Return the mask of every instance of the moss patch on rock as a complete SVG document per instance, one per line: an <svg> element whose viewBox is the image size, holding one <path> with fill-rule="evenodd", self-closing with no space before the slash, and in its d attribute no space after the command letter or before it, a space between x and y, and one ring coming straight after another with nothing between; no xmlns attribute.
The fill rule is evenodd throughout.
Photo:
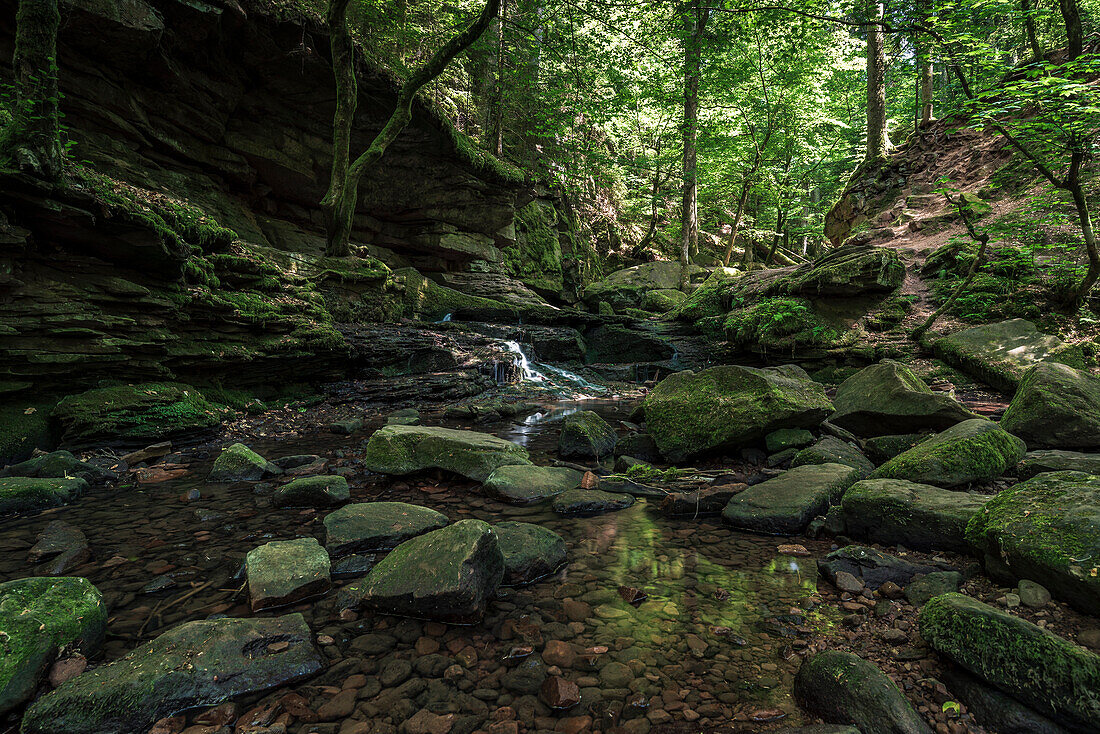
<svg viewBox="0 0 1100 734"><path fill-rule="evenodd" d="M1023 442L994 423L981 417L961 422L930 438L888 461L875 471L871 478L904 479L914 482L944 487L953 487L992 479L1001 475L1015 466L1024 455L1026 449Z"/></svg>

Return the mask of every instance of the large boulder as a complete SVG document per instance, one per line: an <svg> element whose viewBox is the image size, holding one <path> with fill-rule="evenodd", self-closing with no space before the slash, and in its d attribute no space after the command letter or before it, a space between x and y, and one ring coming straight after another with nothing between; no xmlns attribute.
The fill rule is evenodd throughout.
<svg viewBox="0 0 1100 734"><path fill-rule="evenodd" d="M1087 453L1057 450L1037 450L1028 452L1016 467L1016 473L1022 479L1029 479L1043 472L1070 471L1076 471L1100 475L1100 453Z"/></svg>
<svg viewBox="0 0 1100 734"><path fill-rule="evenodd" d="M1026 371L1012 400L1001 420L1002 427L1021 438L1032 448L1087 449L1100 447L1100 379L1063 364L1052 362L1041 362Z"/></svg>
<svg viewBox="0 0 1100 734"><path fill-rule="evenodd" d="M905 365L893 360L888 359L865 368L841 383L833 400L836 411L829 419L831 423L861 436L869 437L929 430L941 431L959 422L977 417L950 396L935 393Z"/></svg>
<svg viewBox="0 0 1100 734"><path fill-rule="evenodd" d="M767 295L844 296L855 296L870 293L884 293L893 291L900 286L905 277L905 268L896 249L866 245L849 245L832 250L827 254L810 262L798 266L774 283Z"/></svg>
<svg viewBox="0 0 1100 734"><path fill-rule="evenodd" d="M287 605L323 594L331 588L331 568L329 556L315 538L309 537L285 541L273 541L251 550L246 555L245 568L251 603L253 612Z"/></svg>
<svg viewBox="0 0 1100 734"><path fill-rule="evenodd" d="M662 453L672 461L680 461L698 454L739 447L762 438L778 428L814 428L833 410L821 384L813 382L801 368L791 365L764 369L724 364L695 373L687 371L674 374L661 381L646 397L643 408L648 430Z"/></svg>
<svg viewBox="0 0 1100 734"><path fill-rule="evenodd" d="M826 436L796 454L792 462L793 467L828 463L843 464L859 470L861 478L869 476L875 468L874 464L856 447L834 436Z"/></svg>
<svg viewBox="0 0 1100 734"><path fill-rule="evenodd" d="M614 428L595 412L586 410L567 415L563 420L558 442L558 453L564 457L598 458L612 455L618 439Z"/></svg>
<svg viewBox="0 0 1100 734"><path fill-rule="evenodd" d="M1068 734L1068 730L992 686L957 667L944 671L938 676L957 697L984 726L1001 734Z"/></svg>
<svg viewBox="0 0 1100 734"><path fill-rule="evenodd" d="M528 452L519 445L485 433L434 427L387 425L374 433L368 441L364 455L365 466L371 471L394 475L405 475L428 469L442 469L483 483L499 467L508 465L531 464Z"/></svg>
<svg viewBox="0 0 1100 734"><path fill-rule="evenodd" d="M118 473L93 464L79 460L69 451L59 450L33 457L25 461L0 469L0 477L70 478L80 478L91 484L96 484L118 480Z"/></svg>
<svg viewBox="0 0 1100 734"><path fill-rule="evenodd" d="M860 478L860 471L847 465L827 463L819 465L804 465L792 469L775 478L750 487L734 496L722 512L724 520L735 528L770 534L800 534L815 516L823 514L830 504L838 502L845 491Z"/></svg>
<svg viewBox="0 0 1100 734"><path fill-rule="evenodd" d="M490 496L510 504L527 505L544 501L580 485L582 472L565 467L547 467L531 465L512 465L498 468L487 479L483 485L483 490Z"/></svg>
<svg viewBox="0 0 1100 734"><path fill-rule="evenodd" d="M428 508L401 502L368 502L348 505L326 515L323 521L326 532L326 549L334 557L391 549L412 538L445 527L449 522L447 515Z"/></svg>
<svg viewBox="0 0 1100 734"><path fill-rule="evenodd" d="M502 522L493 526L504 560L505 571L502 583L511 586L531 583L552 574L565 564L567 557L567 547L563 538L554 532L535 524L518 522Z"/></svg>
<svg viewBox="0 0 1100 734"><path fill-rule="evenodd" d="M293 480L277 488L272 496L273 505L277 507L305 507L322 508L340 504L350 499L350 488L345 477L337 475L320 475L322 476L301 477Z"/></svg>
<svg viewBox="0 0 1100 734"><path fill-rule="evenodd" d="M593 283L586 288L582 296L584 302L592 308L596 308L600 302L605 302L617 311L627 308L638 308L642 306L647 293L651 291L664 291L680 289L681 267L678 262L663 261L647 263L613 272L601 280ZM702 268L692 265L689 269L689 277L696 279L706 273Z"/></svg>
<svg viewBox="0 0 1100 734"><path fill-rule="evenodd" d="M794 681L794 695L801 707L828 722L836 724L855 724L863 734L931 734L931 730L895 684L874 664L851 653L834 650L828 650L817 654L803 663Z"/></svg>
<svg viewBox="0 0 1100 734"><path fill-rule="evenodd" d="M283 470L248 447L240 443L235 443L223 449L216 459L206 481L218 482L255 481L263 478L282 474Z"/></svg>
<svg viewBox="0 0 1100 734"><path fill-rule="evenodd" d="M323 660L313 645L311 631L300 613L274 618L229 618L194 621L175 627L116 661L97 667L73 678L39 700L28 709L22 721L22 734L131 734L148 731L157 720L190 709L213 706L241 695L267 690L312 676L323 667Z"/></svg>
<svg viewBox="0 0 1100 734"><path fill-rule="evenodd" d="M996 478L1014 467L1024 455L1026 450L1025 443L991 421L979 418L961 422L926 440L883 464L872 474L872 478L903 479L918 483L947 487L954 487Z"/></svg>
<svg viewBox="0 0 1100 734"><path fill-rule="evenodd" d="M971 549L965 538L967 523L984 505L990 497L892 479L875 479L858 482L846 491L841 502L846 534L885 545L899 545L918 550L939 550L966 553Z"/></svg>
<svg viewBox="0 0 1100 734"><path fill-rule="evenodd" d="M406 541L392 551L361 581L344 589L340 602L345 607L364 607L384 613L411 616L447 622L468 623L482 619L489 598L500 584L504 574L504 558L496 535L486 522L471 519L464 520Z"/></svg>
<svg viewBox="0 0 1100 734"><path fill-rule="evenodd" d="M144 383L94 389L62 399L52 411L52 416L60 426L62 445L68 448L88 448L105 446L145 446L159 441L193 438L208 433L221 422L224 412L211 403L195 388L177 383Z"/></svg>
<svg viewBox="0 0 1100 734"><path fill-rule="evenodd" d="M923 608L919 617L921 637L935 650L955 663L1062 725L1075 731L1088 732L1100 731L1100 657L1028 621L959 593L950 593L931 599Z"/></svg>
<svg viewBox="0 0 1100 734"><path fill-rule="evenodd" d="M876 589L886 582L890 581L904 587L918 574L931 574L944 570L933 566L914 563L876 550L867 546L849 545L831 552L822 560L818 562L819 571L832 583L837 584L838 573L846 573L859 580L870 589Z"/></svg>
<svg viewBox="0 0 1100 734"><path fill-rule="evenodd" d="M1023 319L1013 319L1007 321L976 326L955 333L936 341L932 347L937 357L999 389L1008 392L1015 390L1026 370L1036 364L1045 361L1054 361L1077 365L1082 361L1079 348L1068 345L1056 337L1038 331L1034 323Z"/></svg>
<svg viewBox="0 0 1100 734"><path fill-rule="evenodd" d="M0 514L31 512L60 506L82 495L88 489L88 484L84 479L72 478L66 479L44 478L12 477L0 479Z"/></svg>
<svg viewBox="0 0 1100 734"><path fill-rule="evenodd" d="M988 572L1004 580L1029 579L1040 583L1057 596L1090 614L1100 614L1100 477L1079 472L1055 472L1042 474L1017 484L993 497L968 523L966 537L983 558Z"/></svg>
<svg viewBox="0 0 1100 734"><path fill-rule="evenodd" d="M0 716L30 697L42 676L61 648L90 655L97 652L104 636L107 619L107 610L99 591L87 579L70 577L54 578L27 578L0 584L0 701Z"/></svg>

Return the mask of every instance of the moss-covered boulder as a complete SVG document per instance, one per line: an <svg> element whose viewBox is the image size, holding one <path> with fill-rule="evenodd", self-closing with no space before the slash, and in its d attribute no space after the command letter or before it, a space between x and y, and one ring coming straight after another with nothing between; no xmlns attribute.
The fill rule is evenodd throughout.
<svg viewBox="0 0 1100 734"><path fill-rule="evenodd" d="M307 507L320 508L334 506L350 500L350 490L347 480L341 475L322 475L297 478L277 488L272 495L273 505L277 507Z"/></svg>
<svg viewBox="0 0 1100 734"><path fill-rule="evenodd" d="M1074 731L1100 731L1100 657L1028 621L959 593L950 593L931 599L922 609L919 619L921 637L940 654L1015 698Z"/></svg>
<svg viewBox="0 0 1100 734"><path fill-rule="evenodd" d="M249 551L244 562L251 605L253 612L288 605L323 594L331 588L331 566L328 554L315 538L308 537L284 541L272 541Z"/></svg>
<svg viewBox="0 0 1100 734"><path fill-rule="evenodd" d="M361 581L346 588L338 603L346 608L364 607L384 613L411 616L447 622L470 623L482 619L488 600L502 581L505 567L497 536L486 522L469 519L406 541L392 551Z"/></svg>
<svg viewBox="0 0 1100 734"><path fill-rule="evenodd" d="M493 526L504 558L505 571L502 584L512 586L528 584L552 574L565 564L567 557L567 547L563 538L555 532L531 523L513 522L502 522Z"/></svg>
<svg viewBox="0 0 1100 734"><path fill-rule="evenodd" d="M903 586L908 585L917 574L927 575L943 570L934 566L914 563L867 546L849 545L830 552L818 565L822 575L835 585L839 573L845 572L859 580L869 589L877 589L888 581Z"/></svg>
<svg viewBox="0 0 1100 734"><path fill-rule="evenodd" d="M487 479L483 485L484 492L494 498L510 504L527 505L544 501L579 486L582 478L580 471L564 467L546 467L531 465L514 465L497 468Z"/></svg>
<svg viewBox="0 0 1100 734"><path fill-rule="evenodd" d="M85 480L77 478L44 478L13 477L0 479L0 514L33 512L63 505L87 492L88 484Z"/></svg>
<svg viewBox="0 0 1100 734"><path fill-rule="evenodd" d="M677 289L657 289L646 292L642 299L641 308L647 311L663 314L673 310L683 303L687 299L687 294Z"/></svg>
<svg viewBox="0 0 1100 734"><path fill-rule="evenodd" d="M881 436L869 438L862 442L862 447L865 454L876 466L882 464L912 448L932 436L932 433L913 433L909 434L898 434Z"/></svg>
<svg viewBox="0 0 1100 734"><path fill-rule="evenodd" d="M312 634L301 614L291 614L280 617L247 619L229 618L188 622L170 630L118 660L88 671L66 682L28 708L22 723L22 734L131 734L148 731L157 720L186 710L212 706L245 694L267 690L312 676L322 668L324 661L312 644Z"/></svg>
<svg viewBox="0 0 1100 734"><path fill-rule="evenodd" d="M16 396L9 397L4 395L0 407L0 466L18 462L30 457L36 449L46 451L55 448L57 444L57 437L55 427L49 418L56 401L37 398L20 399Z"/></svg>
<svg viewBox="0 0 1100 734"><path fill-rule="evenodd" d="M118 480L118 473L90 463L81 461L68 451L59 450L30 458L25 461L0 469L0 477L20 477L59 478L74 477L83 479L91 485Z"/></svg>
<svg viewBox="0 0 1100 734"><path fill-rule="evenodd" d="M558 452L562 457L598 458L612 455L618 440L617 434L612 426L594 411L579 411L564 417L558 441Z"/></svg>
<svg viewBox="0 0 1100 734"><path fill-rule="evenodd" d="M771 286L769 294L779 295L834 296L854 296L869 293L883 293L892 291L900 286L905 276L905 267L897 250L893 248L867 245L850 245L835 249L811 262L798 266Z"/></svg>
<svg viewBox="0 0 1100 734"><path fill-rule="evenodd" d="M769 534L801 534L815 516L822 515L830 504L838 502L845 491L860 478L860 471L847 465L827 463L819 465L805 465L794 468L775 478L750 487L734 496L722 512L723 519L735 528Z"/></svg>
<svg viewBox="0 0 1100 734"><path fill-rule="evenodd" d="M935 393L905 365L893 360L888 359L865 368L841 383L833 400L836 411L829 419L831 423L861 436L879 436L904 432L941 431L959 422L977 417L950 396Z"/></svg>
<svg viewBox="0 0 1100 734"><path fill-rule="evenodd" d="M1100 475L1100 453L1087 453L1057 450L1037 450L1027 452L1016 468L1016 474L1022 479L1029 479L1040 473L1062 471L1077 471L1091 474Z"/></svg>
<svg viewBox="0 0 1100 734"><path fill-rule="evenodd" d="M208 476L207 481L218 482L255 481L270 476L282 475L283 470L240 442L224 448L215 461Z"/></svg>
<svg viewBox="0 0 1100 734"><path fill-rule="evenodd" d="M968 523L966 537L982 557L988 571L1002 580L1013 582L1018 579L1029 579L1040 583L1061 599L1090 614L1100 614L1100 477L1080 472L1054 472L1042 474L1017 484L993 497Z"/></svg>
<svg viewBox="0 0 1100 734"><path fill-rule="evenodd" d="M643 407L647 427L662 454L673 461L681 461L694 455L740 447L760 439L778 428L814 428L832 411L832 405L825 395L823 386L811 380L801 368L791 365L763 369L732 365L722 365L697 372L680 372L665 378L646 397Z"/></svg>
<svg viewBox="0 0 1100 734"><path fill-rule="evenodd" d="M52 416L61 427L61 442L64 447L77 449L106 446L142 446L165 440L191 439L208 433L222 421L225 411L212 404L195 388L177 383L143 383L139 384L94 389L62 399L53 409Z"/></svg>
<svg viewBox="0 0 1100 734"><path fill-rule="evenodd" d="M931 734L931 730L895 684L873 663L850 653L837 650L828 650L817 654L803 663L794 681L794 696L802 708L830 723L839 724L855 724L863 734Z"/></svg>
<svg viewBox="0 0 1100 734"><path fill-rule="evenodd" d="M1056 337L1038 331L1034 323L1023 319L1013 319L1007 321L981 325L960 331L938 340L932 345L936 356L951 365L970 374L1000 390L1009 391L1015 390L1026 370L1039 362L1048 361L1062 362L1074 366L1082 366L1083 360L1079 347L1068 345Z"/></svg>
<svg viewBox="0 0 1100 734"><path fill-rule="evenodd" d="M502 466L531 463L526 450L519 445L486 433L433 427L388 425L375 432L368 441L364 455L364 464L370 471L394 475L405 475L428 469L442 469L483 483L494 470Z"/></svg>
<svg viewBox="0 0 1100 734"><path fill-rule="evenodd" d="M616 311L628 308L643 307L647 292L675 290L680 287L681 269L679 262L651 262L616 271L586 287L582 295L584 302L594 309L603 301ZM704 276L706 271L695 265L689 267L689 278L694 280Z"/></svg>
<svg viewBox="0 0 1100 734"><path fill-rule="evenodd" d="M918 550L939 550L966 553L971 549L965 537L967 524L990 497L894 479L876 479L857 482L845 492L841 502L846 535L885 545L899 545Z"/></svg>
<svg viewBox="0 0 1100 734"><path fill-rule="evenodd" d="M446 526L449 521L446 515L429 508L400 502L368 502L348 505L326 515L323 522L326 532L326 547L330 555L340 557L353 554L392 549L403 542L417 536Z"/></svg>
<svg viewBox="0 0 1100 734"><path fill-rule="evenodd" d="M873 473L872 478L903 479L922 484L930 484L943 487L953 487L993 479L1013 468L1025 454L1026 448L1023 441L1009 433L995 423L984 419L972 419L960 423L926 440L882 465Z"/></svg>
<svg viewBox="0 0 1100 734"><path fill-rule="evenodd" d="M1042 361L1024 373L1017 390L1001 421L1002 427L1021 438L1032 448L1087 449L1100 447L1100 379L1063 364Z"/></svg>
<svg viewBox="0 0 1100 734"><path fill-rule="evenodd" d="M792 467L830 463L847 465L859 470L861 478L869 476L874 469L874 465L859 449L847 442L832 436L826 436L796 454L792 462Z"/></svg>
<svg viewBox="0 0 1100 734"><path fill-rule="evenodd" d="M575 488L568 490L552 499L551 506L556 513L567 515L593 515L622 510L632 506L635 501L634 497L628 494L592 489Z"/></svg>
<svg viewBox="0 0 1100 734"><path fill-rule="evenodd" d="M108 612L99 591L87 579L70 577L21 579L0 584L0 716L28 698L34 691L38 682L61 648L90 655L97 652L104 636Z"/></svg>

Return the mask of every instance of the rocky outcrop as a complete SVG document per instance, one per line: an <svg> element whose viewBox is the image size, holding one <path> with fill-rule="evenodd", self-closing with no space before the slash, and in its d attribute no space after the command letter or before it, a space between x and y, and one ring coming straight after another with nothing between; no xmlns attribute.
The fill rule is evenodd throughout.
<svg viewBox="0 0 1100 734"><path fill-rule="evenodd" d="M999 389L1009 392L1015 390L1027 369L1042 361L1055 361L1077 365L1082 360L1079 348L1066 344L1056 337L1038 331L1034 323L1023 319L1013 319L1007 321L977 326L954 333L935 342L933 348L937 357Z"/></svg>
<svg viewBox="0 0 1100 734"><path fill-rule="evenodd" d="M1008 431L1020 437L1032 448L1085 449L1100 448L1100 379L1063 364L1052 362L1040 362L1024 373L1017 390L1001 421L1001 425Z"/></svg>

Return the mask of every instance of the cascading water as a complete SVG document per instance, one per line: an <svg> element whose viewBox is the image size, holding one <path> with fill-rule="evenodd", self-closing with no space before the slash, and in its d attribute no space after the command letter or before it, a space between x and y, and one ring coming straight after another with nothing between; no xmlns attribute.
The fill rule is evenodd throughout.
<svg viewBox="0 0 1100 734"><path fill-rule="evenodd" d="M549 388L572 392L581 391L596 393L603 393L607 391L606 387L592 384L579 375L568 370L550 365L531 362L523 351L521 345L516 341L504 341L503 344L508 351L516 356L515 363L520 372L521 382L533 382Z"/></svg>

